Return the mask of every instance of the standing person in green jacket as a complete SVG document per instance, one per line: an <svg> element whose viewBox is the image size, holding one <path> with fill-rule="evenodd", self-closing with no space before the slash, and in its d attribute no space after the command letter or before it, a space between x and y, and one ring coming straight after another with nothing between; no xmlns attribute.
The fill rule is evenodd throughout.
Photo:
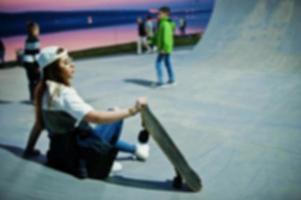
<svg viewBox="0 0 301 200"><path fill-rule="evenodd" d="M168 75L169 80L168 78L167 84L175 84L175 78L171 61L171 54L173 50L174 42L174 36L175 24L170 18L170 12L171 12L169 7L161 7L159 11L158 16L159 20L158 29L156 33L156 43L158 50L158 54L156 62L156 68L158 81L155 86L161 86L165 84L163 81L162 65L161 64L164 59L164 61Z"/></svg>

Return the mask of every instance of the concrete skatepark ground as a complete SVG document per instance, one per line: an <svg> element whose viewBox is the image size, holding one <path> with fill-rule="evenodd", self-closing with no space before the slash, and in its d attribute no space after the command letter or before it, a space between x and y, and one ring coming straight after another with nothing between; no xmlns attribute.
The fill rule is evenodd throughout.
<svg viewBox="0 0 301 200"><path fill-rule="evenodd" d="M301 65L301 0L260 0L256 1L220 0L216 4L211 22L200 45L192 51L178 51L173 54L178 83L177 87L157 89L150 88L149 83L155 79L153 63L156 55L134 56L76 61L77 73L74 84L84 98L97 109L104 109L116 105L123 107L132 105L136 96L147 96L154 112L164 125L189 162L201 177L203 182L203 191L196 193L172 190L170 181L174 174L172 168L154 142L151 142L151 156L147 162L143 163L131 160L127 155L121 154L117 157L124 166L124 170L107 181L87 180L79 180L66 174L50 169L41 164L43 157L36 161L22 160L20 156L24 148L33 120L33 107L23 102L27 97L27 84L24 71L20 68L16 68L1 70L0 77L0 124L1 130L0 141L0 199L180 199L301 199L301 172L301 124ZM126 121L122 138L136 142L136 136L140 128L139 116ZM45 133L36 146L46 153L48 141Z"/></svg>

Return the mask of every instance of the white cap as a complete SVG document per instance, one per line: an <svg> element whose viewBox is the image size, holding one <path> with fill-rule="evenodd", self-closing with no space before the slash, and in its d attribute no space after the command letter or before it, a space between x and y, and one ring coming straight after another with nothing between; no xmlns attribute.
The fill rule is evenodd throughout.
<svg viewBox="0 0 301 200"><path fill-rule="evenodd" d="M43 48L37 58L37 61L40 67L43 68L44 68L51 64L58 59L68 55L67 51L64 48L64 51L58 54L57 52L60 47L56 46L51 46Z"/></svg>

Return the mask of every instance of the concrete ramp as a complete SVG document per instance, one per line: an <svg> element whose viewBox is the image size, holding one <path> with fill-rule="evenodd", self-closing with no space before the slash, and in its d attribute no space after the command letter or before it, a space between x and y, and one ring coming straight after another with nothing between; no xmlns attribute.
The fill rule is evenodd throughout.
<svg viewBox="0 0 301 200"><path fill-rule="evenodd" d="M204 199L301 199L301 194L298 189L301 185L301 150L300 146L301 138L301 128L300 124L301 110L301 38L298 34L301 30L301 1L286 0L282 1L268 0L249 1L231 0L221 0L216 2L215 9L206 33L200 45L195 49L191 63L194 68L191 72L191 94L200 93L191 99L199 100L199 126L203 126L202 133L209 133L205 139L200 141L200 166L200 174L204 179Z"/></svg>
<svg viewBox="0 0 301 200"><path fill-rule="evenodd" d="M154 55L116 57L118 58L90 59L76 62L77 74L74 83L80 94L97 109L105 109L114 105L125 107L134 104L134 97L147 96L154 112L189 162L202 179L203 187L202 192L194 193L183 191L175 191L171 186L171 180L174 176L172 167L155 143L151 141L151 157L144 163L134 161L122 154L117 158L124 165L124 170L107 181L85 180L78 180L66 174L52 170L42 165L43 156L33 162L20 158L33 122L33 108L22 101L28 96L24 71L19 68L2 70L0 74L0 133L0 199L10 200L21 199L120 199L125 200L136 199L151 200L155 199L258 200L301 200L301 48L301 0L217 0L212 19L201 43L192 51L175 51L173 58L178 83L176 87L153 89L149 85L155 80ZM140 128L139 117L128 119L125 124L123 138L135 142ZM48 147L47 135L44 134L37 146L45 154Z"/></svg>
<svg viewBox="0 0 301 200"><path fill-rule="evenodd" d="M282 1L272 0L246 1L227 0L225 1L217 1L214 12L201 45L197 49L196 55L207 58L209 57L218 61L223 58L223 62L237 64L239 61L251 65L254 63L261 63L261 65L280 65L279 61L293 62L295 66L300 60L300 54L301 48L300 46L301 40L298 34L301 29L300 14L301 5L300 1L286 0Z"/></svg>

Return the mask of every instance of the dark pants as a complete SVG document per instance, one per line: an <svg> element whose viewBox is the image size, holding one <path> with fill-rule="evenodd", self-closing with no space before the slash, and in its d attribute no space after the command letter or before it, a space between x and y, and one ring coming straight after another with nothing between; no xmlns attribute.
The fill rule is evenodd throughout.
<svg viewBox="0 0 301 200"><path fill-rule="evenodd" d="M83 179L87 177L98 179L104 179L109 175L112 165L117 155L118 150L115 145L119 138L122 127L122 121L106 126L102 126L102 135L99 135L98 132L89 132L77 130L64 134L50 134L50 146L47 157L48 157L48 165L55 168L72 174Z"/></svg>
<svg viewBox="0 0 301 200"><path fill-rule="evenodd" d="M25 68L28 81L29 84L28 85L30 96L30 100L33 101L34 99L34 92L35 88L37 85L40 79L40 73L38 64L36 62L34 63L24 63L24 66Z"/></svg>

